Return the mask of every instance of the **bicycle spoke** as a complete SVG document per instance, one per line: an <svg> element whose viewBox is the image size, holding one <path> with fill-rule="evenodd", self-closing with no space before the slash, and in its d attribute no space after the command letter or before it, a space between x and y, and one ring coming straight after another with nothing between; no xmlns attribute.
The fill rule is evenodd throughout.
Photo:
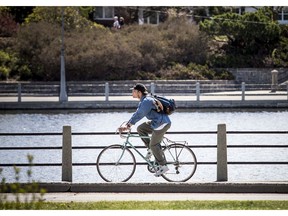
<svg viewBox="0 0 288 216"><path fill-rule="evenodd" d="M131 178L135 171L136 165L135 158L131 151L128 149L123 150L123 146L119 145L112 145L108 147L107 147L101 151L97 159L97 169L99 174L102 179L108 182L125 182L129 180Z"/></svg>
<svg viewBox="0 0 288 216"><path fill-rule="evenodd" d="M175 182L183 182L188 180L192 177L196 170L197 164L196 158L192 150L184 145L180 144L170 144L165 150L165 154L169 171L161 176L168 181Z"/></svg>

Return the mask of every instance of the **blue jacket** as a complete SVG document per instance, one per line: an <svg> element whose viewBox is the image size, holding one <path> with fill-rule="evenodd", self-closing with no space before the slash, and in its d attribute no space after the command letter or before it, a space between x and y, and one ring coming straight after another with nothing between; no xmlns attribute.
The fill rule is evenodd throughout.
<svg viewBox="0 0 288 216"><path fill-rule="evenodd" d="M142 96L142 97L140 100L138 107L136 111L128 122L129 123L133 125L134 125L140 120L144 117L148 118L147 119L152 121L151 127L154 129L159 127L160 126L165 123L171 123L170 119L167 114L159 113L156 111L156 107L154 103L154 99L151 97Z"/></svg>

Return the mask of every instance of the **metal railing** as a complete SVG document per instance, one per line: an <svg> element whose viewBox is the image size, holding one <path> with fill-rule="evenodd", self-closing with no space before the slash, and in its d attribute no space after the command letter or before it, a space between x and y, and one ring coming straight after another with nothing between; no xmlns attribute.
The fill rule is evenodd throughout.
<svg viewBox="0 0 288 216"><path fill-rule="evenodd" d="M227 161L227 148L288 148L288 145L272 145L274 144L266 145L227 145L226 138L227 134L235 134L239 135L248 134L281 134L288 135L288 131L226 131L226 124L219 124L217 131L190 131L168 132L166 133L169 134L209 135L210 134L217 135L217 145L189 145L189 147L193 149L198 148L217 148L217 161L197 161L198 165L217 165L217 181L228 181L228 165L255 165L259 164L264 165L288 165L288 161L244 161L233 162ZM79 149L102 149L107 146L72 146L72 136L85 136L89 135L98 136L110 136L115 135L115 132L71 132L71 126L63 126L63 133L0 133L0 137L11 136L18 136L22 137L27 136L62 136L62 146L31 147L0 147L0 151L12 150L62 150L62 163L33 163L33 166L62 166L62 181L72 182L72 166L95 166L96 162L82 163L72 163L72 150ZM29 166L32 164L24 163L5 163L1 162L0 167ZM143 146L136 146L136 148L146 148ZM137 162L137 165L143 165L146 163L141 163Z"/></svg>
<svg viewBox="0 0 288 216"><path fill-rule="evenodd" d="M165 95L196 95L199 102L200 96L209 92L209 96L216 96L210 93L225 92L230 95L240 95L244 101L248 91L253 91L266 90L268 93L272 88L271 84L244 84L246 83L238 84L212 81L208 82L202 81L168 81L164 82L150 81L142 81L147 87L151 93ZM128 82L67 82L67 96L104 96L108 102L110 96L124 96L131 95L131 87L135 82L132 81ZM22 97L33 96L33 97L42 96L59 96L60 92L60 84L55 82L41 83L20 83L0 83L0 96L4 97L7 96L13 96L18 97L18 102L22 102ZM285 85L277 85L277 91L271 96L280 95L287 95L288 100L288 83Z"/></svg>

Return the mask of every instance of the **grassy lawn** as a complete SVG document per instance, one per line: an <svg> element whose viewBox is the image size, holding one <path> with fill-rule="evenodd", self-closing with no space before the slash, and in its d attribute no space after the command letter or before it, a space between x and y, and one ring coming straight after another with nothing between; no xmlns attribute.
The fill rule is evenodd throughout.
<svg viewBox="0 0 288 216"><path fill-rule="evenodd" d="M288 210L288 201L157 201L112 201L101 201L99 202L46 202L22 203L8 202L4 203L0 203L0 209L19 209L26 210L24 209L45 210Z"/></svg>

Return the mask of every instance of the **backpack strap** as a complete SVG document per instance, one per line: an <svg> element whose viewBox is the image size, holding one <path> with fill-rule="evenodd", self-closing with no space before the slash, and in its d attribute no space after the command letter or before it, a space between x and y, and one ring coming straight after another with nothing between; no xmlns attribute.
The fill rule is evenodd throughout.
<svg viewBox="0 0 288 216"><path fill-rule="evenodd" d="M164 110L164 108L162 104L158 99L154 97L152 93L151 92L151 96L150 97L154 99L154 102L153 102L155 106L155 109L152 110L155 110L156 112L160 112Z"/></svg>

